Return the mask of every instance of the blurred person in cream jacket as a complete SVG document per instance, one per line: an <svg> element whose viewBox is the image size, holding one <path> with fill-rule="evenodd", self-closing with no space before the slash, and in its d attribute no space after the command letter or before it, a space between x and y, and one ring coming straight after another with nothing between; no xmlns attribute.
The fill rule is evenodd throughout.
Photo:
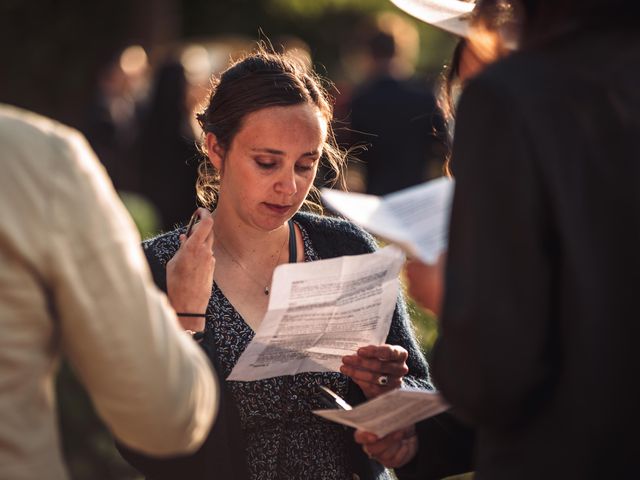
<svg viewBox="0 0 640 480"><path fill-rule="evenodd" d="M164 295L153 284L140 245L140 238L98 160L80 133L46 118L5 105L0 105L0 476L3 480L44 478L54 480L68 478L59 446L55 407L54 379L61 356L65 356L88 392L101 418L121 442L156 457L194 452L206 437L218 408L218 390L208 362L195 341L183 332ZM201 241L212 227L212 219L203 219L189 241Z"/></svg>

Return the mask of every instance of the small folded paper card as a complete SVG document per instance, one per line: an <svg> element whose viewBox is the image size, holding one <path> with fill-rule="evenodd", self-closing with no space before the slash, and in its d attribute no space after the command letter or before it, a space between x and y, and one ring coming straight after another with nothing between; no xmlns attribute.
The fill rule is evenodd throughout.
<svg viewBox="0 0 640 480"><path fill-rule="evenodd" d="M409 426L415 423L446 411L449 407L440 394L436 392L418 389L401 388L384 394L350 409L313 410L313 413L326 419L361 430L373 433L380 437Z"/></svg>

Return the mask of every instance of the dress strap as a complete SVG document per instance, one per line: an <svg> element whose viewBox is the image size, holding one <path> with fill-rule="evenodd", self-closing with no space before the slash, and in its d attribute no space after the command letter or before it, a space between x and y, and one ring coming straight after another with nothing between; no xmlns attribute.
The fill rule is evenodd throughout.
<svg viewBox="0 0 640 480"><path fill-rule="evenodd" d="M289 263L297 263L297 244L296 239L294 222L290 219L288 222L289 226Z"/></svg>

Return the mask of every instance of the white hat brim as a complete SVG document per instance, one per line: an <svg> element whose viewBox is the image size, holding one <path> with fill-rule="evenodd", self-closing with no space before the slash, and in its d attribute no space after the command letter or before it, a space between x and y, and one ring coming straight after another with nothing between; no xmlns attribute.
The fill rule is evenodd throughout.
<svg viewBox="0 0 640 480"><path fill-rule="evenodd" d="M446 31L462 37L467 37L469 33L469 23L470 15L475 6L475 2L470 2L458 0L391 0L395 5L407 13L426 23Z"/></svg>

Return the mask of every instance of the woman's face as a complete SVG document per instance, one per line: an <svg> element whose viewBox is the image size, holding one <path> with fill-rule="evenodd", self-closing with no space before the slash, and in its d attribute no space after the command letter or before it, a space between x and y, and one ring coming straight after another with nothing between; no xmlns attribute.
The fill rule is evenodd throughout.
<svg viewBox="0 0 640 480"><path fill-rule="evenodd" d="M292 106L265 108L247 115L227 151L222 153L213 134L207 134L207 146L209 158L220 173L220 184L217 211L234 216L243 223L269 232L281 226L296 213L305 199L313 183L327 133L327 122L317 107L305 103Z"/></svg>

